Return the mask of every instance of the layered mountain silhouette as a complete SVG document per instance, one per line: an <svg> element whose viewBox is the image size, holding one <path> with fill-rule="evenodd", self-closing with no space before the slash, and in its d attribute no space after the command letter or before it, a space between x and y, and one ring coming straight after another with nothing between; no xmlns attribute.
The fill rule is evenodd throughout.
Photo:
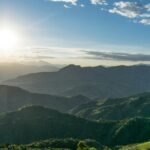
<svg viewBox="0 0 150 150"><path fill-rule="evenodd" d="M0 112L3 112L12 111L24 106L34 105L38 105L45 106L50 108L55 109L62 112L67 112L74 107L86 102L90 101L90 99L81 95L76 96L72 97L65 97L55 96L43 94L32 93L17 87L8 86L4 85L0 85Z"/></svg>
<svg viewBox="0 0 150 150"><path fill-rule="evenodd" d="M74 96L80 94L92 98L114 98L128 96L139 93L150 91L150 66L143 65L131 66L127 66L105 67L100 66L96 67L83 67L72 65L70 65L62 69L57 72L46 72L30 74L13 79L3 83L9 85L17 86L30 91L39 93L59 95L68 96Z"/></svg>
<svg viewBox="0 0 150 150"><path fill-rule="evenodd" d="M14 79L5 82L4 85L0 85L0 144L4 144L8 143L13 144L27 144L36 141L45 140L50 138L63 139L67 138L82 139L92 139L103 145L113 146L130 144L149 141L150 137L150 93L148 93L150 90L150 66L143 65L131 66L103 67L102 66L96 67L83 67L72 65L70 65L56 72L48 72L34 73L18 77Z"/></svg>
<svg viewBox="0 0 150 150"><path fill-rule="evenodd" d="M100 122L94 122L79 118L66 114L60 113L57 111L39 106L31 106L29 107L23 108L17 111L4 114L0 114L0 144L6 143L15 144L23 144L30 143L34 141L44 140L51 138L68 138L73 137L71 138L87 139L87 138L96 140L101 143L109 146L127 144L138 142L143 142L150 139L150 118L138 118L128 119L123 121L107 122L106 121Z"/></svg>
<svg viewBox="0 0 150 150"><path fill-rule="evenodd" d="M50 72L60 70L58 69L62 67L58 65L55 65L57 66L47 63L47 64L43 62L42 64L42 62L38 62L33 64L34 63L30 64L26 64L14 63L4 63L0 62L0 82L2 82L10 79L15 78L19 76L24 75L29 73L46 72L46 71Z"/></svg>
<svg viewBox="0 0 150 150"><path fill-rule="evenodd" d="M144 93L138 95L122 98L115 99L111 99L95 101L90 102L85 104L80 104L82 105L75 107L77 108L72 109L71 113L77 116L78 116L91 120L120 120L127 119L135 117L150 117L150 93Z"/></svg>

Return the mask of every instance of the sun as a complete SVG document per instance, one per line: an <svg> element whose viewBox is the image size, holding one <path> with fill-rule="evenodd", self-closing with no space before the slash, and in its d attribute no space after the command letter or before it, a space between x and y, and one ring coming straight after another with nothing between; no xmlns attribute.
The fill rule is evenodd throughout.
<svg viewBox="0 0 150 150"><path fill-rule="evenodd" d="M3 51L8 52L16 48L17 48L17 47L19 43L19 37L16 31L12 29L7 27L2 27L4 28L0 28L0 50L5 50Z"/></svg>

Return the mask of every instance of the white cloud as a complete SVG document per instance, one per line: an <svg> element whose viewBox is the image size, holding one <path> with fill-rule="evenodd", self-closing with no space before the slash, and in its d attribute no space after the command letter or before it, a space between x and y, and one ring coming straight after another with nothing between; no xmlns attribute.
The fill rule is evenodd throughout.
<svg viewBox="0 0 150 150"><path fill-rule="evenodd" d="M150 3L146 4L143 4L136 1L118 1L120 2L115 2L113 3L113 7L110 9L108 9L108 12L115 14L117 14L128 18L133 19L133 22L139 23L147 25L150 25Z"/></svg>
<svg viewBox="0 0 150 150"><path fill-rule="evenodd" d="M107 4L106 0L91 0L91 3L95 5L107 5Z"/></svg>
<svg viewBox="0 0 150 150"><path fill-rule="evenodd" d="M124 17L132 19L134 23L139 23L147 25L150 25L150 3L144 4L143 5L142 1L134 0L131 1L115 0L113 1L115 2L111 3L110 4L108 0L87 0L90 1L92 5L101 5L105 6L104 8L100 8L102 12L104 10L112 14L117 14ZM79 0L46 0L49 1L56 2L60 2L67 3L63 5L66 8L72 8L67 4L76 5ZM86 6L85 5L81 3L81 4L77 5L82 8Z"/></svg>
<svg viewBox="0 0 150 150"><path fill-rule="evenodd" d="M64 3L64 7L67 8L71 8L71 7L65 4Z"/></svg>
<svg viewBox="0 0 150 150"><path fill-rule="evenodd" d="M58 2L71 3L73 5L77 5L77 1L79 0L49 0L47 1Z"/></svg>
<svg viewBox="0 0 150 150"><path fill-rule="evenodd" d="M113 5L115 6L111 9L109 9L109 12L112 13L118 14L125 17L131 18L135 18L139 16L141 12L142 9L140 5L139 6L137 2L127 2L121 1L119 2L115 2Z"/></svg>
<svg viewBox="0 0 150 150"><path fill-rule="evenodd" d="M81 4L80 7L84 8L86 6L83 4Z"/></svg>
<svg viewBox="0 0 150 150"><path fill-rule="evenodd" d="M147 10L148 11L150 11L150 3L148 4L146 4L145 7Z"/></svg>
<svg viewBox="0 0 150 150"><path fill-rule="evenodd" d="M140 17L145 18L150 18L150 13L144 13L140 15Z"/></svg>
<svg viewBox="0 0 150 150"><path fill-rule="evenodd" d="M150 25L150 18L146 19L139 20L141 21L139 22L146 25Z"/></svg>

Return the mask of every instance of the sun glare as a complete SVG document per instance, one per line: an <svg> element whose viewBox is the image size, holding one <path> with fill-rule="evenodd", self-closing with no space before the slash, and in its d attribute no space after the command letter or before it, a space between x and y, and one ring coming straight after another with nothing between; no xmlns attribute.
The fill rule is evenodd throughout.
<svg viewBox="0 0 150 150"><path fill-rule="evenodd" d="M4 27L5 28L1 28L0 31L0 50L2 50L6 52L8 52L16 48L17 48L17 47L19 43L19 37L16 31L10 28Z"/></svg>

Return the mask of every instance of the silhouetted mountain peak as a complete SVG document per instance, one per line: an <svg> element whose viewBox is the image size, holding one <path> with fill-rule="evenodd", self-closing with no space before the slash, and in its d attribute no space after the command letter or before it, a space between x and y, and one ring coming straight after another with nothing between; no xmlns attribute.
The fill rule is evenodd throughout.
<svg viewBox="0 0 150 150"><path fill-rule="evenodd" d="M82 69L82 67L78 65L75 65L71 64L65 67L60 70L62 72L63 71L64 72L73 71L77 71Z"/></svg>

